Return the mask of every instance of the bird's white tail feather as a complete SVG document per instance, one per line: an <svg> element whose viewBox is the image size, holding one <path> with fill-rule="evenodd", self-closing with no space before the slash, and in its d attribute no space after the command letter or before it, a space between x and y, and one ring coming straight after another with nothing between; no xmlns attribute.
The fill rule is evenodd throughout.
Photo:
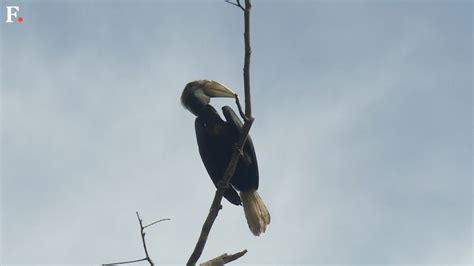
<svg viewBox="0 0 474 266"><path fill-rule="evenodd" d="M258 236L266 230L266 226L270 223L270 215L263 201L256 190L250 190L246 191L240 191L240 197L242 201L246 219L249 227L252 233L256 236Z"/></svg>

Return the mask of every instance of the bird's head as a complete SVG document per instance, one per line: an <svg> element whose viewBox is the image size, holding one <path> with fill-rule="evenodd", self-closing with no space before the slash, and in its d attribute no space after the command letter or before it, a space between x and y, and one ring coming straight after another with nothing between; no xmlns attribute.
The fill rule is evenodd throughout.
<svg viewBox="0 0 474 266"><path fill-rule="evenodd" d="M187 84L184 89L181 96L181 102L184 107L197 116L199 116L200 113L209 102L211 97L235 97L236 95L234 92L222 84L216 81L210 80L195 80Z"/></svg>

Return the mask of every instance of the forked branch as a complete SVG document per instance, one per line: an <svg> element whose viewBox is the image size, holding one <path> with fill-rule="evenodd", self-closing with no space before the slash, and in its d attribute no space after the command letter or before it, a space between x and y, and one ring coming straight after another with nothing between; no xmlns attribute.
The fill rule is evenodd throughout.
<svg viewBox="0 0 474 266"><path fill-rule="evenodd" d="M225 0L225 2L238 7L243 11L245 12L245 8L241 5L240 0L236 0L236 2L232 2L231 0Z"/></svg>
<svg viewBox="0 0 474 266"><path fill-rule="evenodd" d="M136 215L139 223L142 242L143 247L145 254L145 258L134 260L118 262L114 263L102 264L102 266L106 266L119 265L135 263L143 261L148 261L148 262L151 266L155 265L153 261L149 255L145 239L145 231L144 233L145 228L149 227L160 222L170 220L169 218L161 219L145 226L143 226L143 222L141 218L140 217L138 212L136 212Z"/></svg>

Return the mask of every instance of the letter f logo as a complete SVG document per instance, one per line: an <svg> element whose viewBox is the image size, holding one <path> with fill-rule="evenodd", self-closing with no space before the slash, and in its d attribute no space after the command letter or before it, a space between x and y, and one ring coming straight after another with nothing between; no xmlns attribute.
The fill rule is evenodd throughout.
<svg viewBox="0 0 474 266"><path fill-rule="evenodd" d="M21 17L19 17L17 18L17 13L19 10L19 6L6 6L7 12L6 21L4 22L9 23L13 23L12 17L16 18L18 21L19 22L20 22L24 19Z"/></svg>

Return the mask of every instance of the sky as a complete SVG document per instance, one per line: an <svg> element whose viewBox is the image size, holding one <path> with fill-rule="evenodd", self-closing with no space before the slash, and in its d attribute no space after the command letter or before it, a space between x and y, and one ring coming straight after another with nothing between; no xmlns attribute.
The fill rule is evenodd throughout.
<svg viewBox="0 0 474 266"><path fill-rule="evenodd" d="M257 154L260 173L260 193L273 217L266 233L254 238L247 226L242 209L225 202L212 230L200 262L220 255L248 249L248 253L233 265L368 265L463 265L473 264L472 167L473 1L268 1L253 1L251 26L252 44L251 79L254 122L251 133ZM135 211L139 212L146 224L165 217L172 219L147 228L146 238L151 255L158 265L183 265L191 253L214 195L214 187L200 159L194 132L194 116L180 105L179 97L187 82L197 79L213 79L222 82L243 96L243 19L240 10L222 1L5 1L1 1L1 265L93 265L144 258ZM19 5L23 23L5 23L7 5ZM214 106L234 105L233 100L219 99L211 102Z"/></svg>

